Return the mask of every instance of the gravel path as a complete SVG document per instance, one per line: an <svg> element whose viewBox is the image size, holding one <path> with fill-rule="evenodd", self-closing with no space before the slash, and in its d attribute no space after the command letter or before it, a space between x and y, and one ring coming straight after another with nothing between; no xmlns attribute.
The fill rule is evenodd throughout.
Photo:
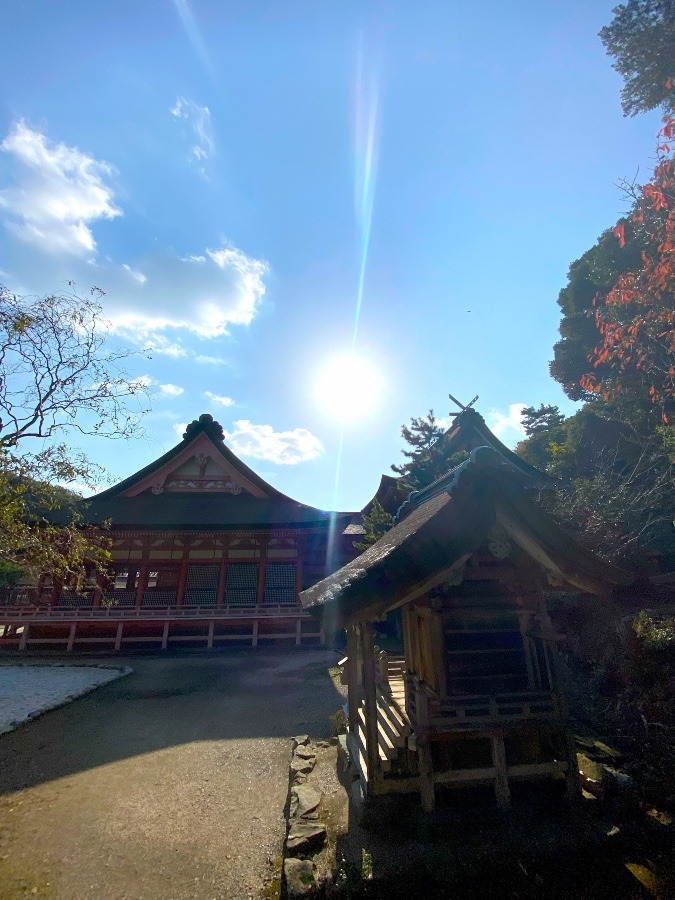
<svg viewBox="0 0 675 900"><path fill-rule="evenodd" d="M180 654L114 661L129 664L135 672L0 738L0 900L26 896L107 900L182 900L186 898L258 898L278 859L284 834L283 806L286 798L290 737L299 732L328 737L330 716L341 702L326 672L336 655L322 652L253 653L249 650L215 654Z"/></svg>

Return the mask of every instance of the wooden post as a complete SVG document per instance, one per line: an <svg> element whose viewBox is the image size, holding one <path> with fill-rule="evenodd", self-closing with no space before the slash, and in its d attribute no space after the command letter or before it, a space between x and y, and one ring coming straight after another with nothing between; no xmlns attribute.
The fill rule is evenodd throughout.
<svg viewBox="0 0 675 900"><path fill-rule="evenodd" d="M185 539L184 543L178 582L176 598L176 603L177 607L182 607L184 603L184 599L187 576L187 570L189 562L189 541Z"/></svg>
<svg viewBox="0 0 675 900"><path fill-rule="evenodd" d="M252 639L252 646L257 648L258 642L259 621L256 617L253 624Z"/></svg>
<svg viewBox="0 0 675 900"><path fill-rule="evenodd" d="M304 541L301 537L295 539L296 551L295 589L296 595L296 604L300 606L299 595L302 591L303 573L303 563Z"/></svg>
<svg viewBox="0 0 675 900"><path fill-rule="evenodd" d="M213 641L214 633L215 622L212 620L209 624L207 643L207 649L212 649L213 645Z"/></svg>
<svg viewBox="0 0 675 900"><path fill-rule="evenodd" d="M301 644L302 634L302 621L299 617L296 622L296 626L295 645L298 646Z"/></svg>
<svg viewBox="0 0 675 900"><path fill-rule="evenodd" d="M19 644L19 650L23 652L26 648L26 645L28 637L30 625L27 621L24 625Z"/></svg>
<svg viewBox="0 0 675 900"><path fill-rule="evenodd" d="M504 735L502 730L498 730L491 735L493 765L495 769L495 794L498 806L501 808L508 808L510 805L510 790L508 781L505 750L504 739Z"/></svg>
<svg viewBox="0 0 675 900"><path fill-rule="evenodd" d="M57 607L62 586L61 580L54 578L52 583L52 587L49 606L53 608Z"/></svg>
<svg viewBox="0 0 675 900"><path fill-rule="evenodd" d="M423 809L427 812L432 812L435 807L435 792L434 783L433 760L429 738L429 708L428 697L421 685L417 683L416 690L415 704L417 715L417 724L416 731L418 735L417 749L420 785L421 801Z"/></svg>
<svg viewBox="0 0 675 900"><path fill-rule="evenodd" d="M348 719L349 731L355 734L357 727L358 706L359 702L358 668L357 664L358 648L358 638L356 630L356 626L350 625L347 629L347 671L348 693Z"/></svg>
<svg viewBox="0 0 675 900"><path fill-rule="evenodd" d="M388 673L388 659L386 651L379 651L379 678L381 687L385 689L389 686Z"/></svg>
<svg viewBox="0 0 675 900"><path fill-rule="evenodd" d="M75 639L77 623L73 622L70 627L69 635L67 645L67 652L72 652Z"/></svg>
<svg viewBox="0 0 675 900"><path fill-rule="evenodd" d="M568 800L574 809L578 809L581 804L581 788L575 742L573 737L569 730L565 730L565 744L567 768L566 775L566 787Z"/></svg>
<svg viewBox="0 0 675 900"><path fill-rule="evenodd" d="M360 626L361 655L363 663L363 686L365 706L365 728L368 777L367 793L371 793L379 773L378 729L375 672L375 661L373 643L373 632L372 623L368 622Z"/></svg>
<svg viewBox="0 0 675 900"><path fill-rule="evenodd" d="M119 652L121 648L122 639L123 633L123 624L124 624L121 620L118 624L116 635L115 644L114 648L115 652Z"/></svg>
<svg viewBox="0 0 675 900"><path fill-rule="evenodd" d="M267 554L267 538L260 538L261 542L258 577L256 603L259 608L264 605L264 596Z"/></svg>
<svg viewBox="0 0 675 900"><path fill-rule="evenodd" d="M168 618L164 624L162 638L161 649L166 651L168 643L169 626L170 624Z"/></svg>
<svg viewBox="0 0 675 900"><path fill-rule="evenodd" d="M222 607L224 603L226 584L227 563L225 558L223 558L220 563L219 586L217 596L217 607Z"/></svg>

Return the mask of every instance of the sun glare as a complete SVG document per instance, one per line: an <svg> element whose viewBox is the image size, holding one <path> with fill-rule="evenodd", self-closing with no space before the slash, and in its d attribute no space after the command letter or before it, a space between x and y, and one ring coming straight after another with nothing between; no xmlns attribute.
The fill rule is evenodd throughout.
<svg viewBox="0 0 675 900"><path fill-rule="evenodd" d="M378 368L370 360L348 353L330 359L319 372L314 391L315 398L329 418L344 424L360 420L375 412L381 401L383 388L383 377Z"/></svg>

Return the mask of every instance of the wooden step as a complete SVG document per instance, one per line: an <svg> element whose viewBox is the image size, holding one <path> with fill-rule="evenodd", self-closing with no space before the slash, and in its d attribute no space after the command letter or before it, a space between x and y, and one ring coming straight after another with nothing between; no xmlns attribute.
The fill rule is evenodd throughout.
<svg viewBox="0 0 675 900"><path fill-rule="evenodd" d="M378 754L380 761L380 765L383 771L390 771L390 760L387 755L383 746L379 739L379 729L378 731ZM365 723L363 710L360 708L357 725L359 739L364 747L366 746L366 742Z"/></svg>
<svg viewBox="0 0 675 900"><path fill-rule="evenodd" d="M400 723L389 714L389 708L379 703L378 704L378 729L387 734L389 742L394 746L399 748L405 746L407 734L409 733L409 728L401 727Z"/></svg>

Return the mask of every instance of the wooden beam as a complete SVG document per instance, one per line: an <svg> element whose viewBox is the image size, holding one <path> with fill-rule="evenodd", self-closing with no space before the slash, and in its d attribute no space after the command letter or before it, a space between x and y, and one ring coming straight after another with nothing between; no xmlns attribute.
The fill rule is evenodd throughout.
<svg viewBox="0 0 675 900"><path fill-rule="evenodd" d="M356 730L357 724L359 695L358 674L357 658L358 652L358 639L356 626L352 625L347 627L347 664L348 704L348 718L349 730L353 732Z"/></svg>
<svg viewBox="0 0 675 900"><path fill-rule="evenodd" d="M73 622L70 627L68 640L67 643L67 652L71 652L75 641L75 637L76 633L77 623Z"/></svg>
<svg viewBox="0 0 675 900"><path fill-rule="evenodd" d="M495 771L495 794L498 806L502 808L508 808L510 805L510 790L509 788L503 730L499 730L491 735L492 753L493 763Z"/></svg>
<svg viewBox="0 0 675 900"><path fill-rule="evenodd" d="M363 680L364 702L366 745L366 756L368 771L368 780L367 791L372 793L372 786L378 779L380 769L379 762L375 664L372 623L368 622L360 625L360 635L361 655L363 667Z"/></svg>
<svg viewBox="0 0 675 900"><path fill-rule="evenodd" d="M124 624L121 620L118 625L116 635L114 649L116 652L120 652L121 647L123 632L123 628Z"/></svg>
<svg viewBox="0 0 675 900"><path fill-rule="evenodd" d="M168 643L169 627L170 623L168 619L167 619L164 624L162 638L161 649L166 651Z"/></svg>

